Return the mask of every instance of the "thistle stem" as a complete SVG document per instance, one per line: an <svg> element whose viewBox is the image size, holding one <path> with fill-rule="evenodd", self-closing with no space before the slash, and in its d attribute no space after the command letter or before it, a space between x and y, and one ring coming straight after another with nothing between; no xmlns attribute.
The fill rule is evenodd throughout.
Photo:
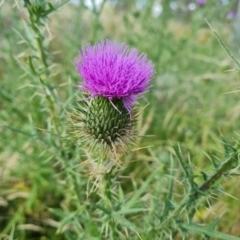
<svg viewBox="0 0 240 240"><path fill-rule="evenodd" d="M238 151L233 151L228 158L221 166L217 171L215 174L214 174L200 186L196 189L195 188L194 193L191 193L185 196L183 200L182 200L177 208L173 211L169 217L160 224L159 229L160 230L162 229L171 222L171 220L175 218L180 216L184 211L185 208L189 208L192 205L201 197L210 190L217 181L225 174L232 169L234 164L239 161L238 160Z"/></svg>
<svg viewBox="0 0 240 240"><path fill-rule="evenodd" d="M32 69L33 74L34 74L41 84L44 92L45 92L46 99L49 106L51 116L53 120L54 125L57 135L59 136L61 135L59 119L57 118L57 114L54 101L55 95L53 91L52 90L51 85L50 87L46 84L44 80L48 77L50 73L49 70L49 66L47 62L47 58L46 49L44 49L44 38L39 29L35 20L34 16L35 12L32 11L33 7L30 2L29 0L24 0L25 6L26 7L29 14L30 26L33 31L35 35L36 43L37 47L36 52L38 52L40 57L40 61L45 69L45 74L43 79L39 74L34 68L33 66L29 68ZM58 143L54 143L54 145L60 149L62 149L62 144L60 136L58 139ZM30 60L28 64L32 64ZM42 17L36 16L40 18Z"/></svg>
<svg viewBox="0 0 240 240"><path fill-rule="evenodd" d="M200 191L204 191L205 192L209 190L221 177L222 176L227 172L232 169L233 165L238 161L238 154L237 152L233 152L232 156L226 161L222 165L218 171L202 184L199 188ZM197 194L200 195L199 193ZM198 197L200 196L196 196Z"/></svg>
<svg viewBox="0 0 240 240"><path fill-rule="evenodd" d="M93 6L93 11L95 15L95 18L92 25L92 30L90 40L91 43L93 43L96 38L97 32L99 29L99 18L102 12L104 6L106 2L106 0L103 0L102 4L101 5L99 10L97 10L96 6L95 1L91 0L93 1L91 1Z"/></svg>

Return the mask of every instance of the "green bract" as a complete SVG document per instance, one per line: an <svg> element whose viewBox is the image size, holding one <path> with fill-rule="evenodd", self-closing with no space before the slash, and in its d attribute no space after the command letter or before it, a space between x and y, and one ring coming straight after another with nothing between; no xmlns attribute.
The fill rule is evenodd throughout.
<svg viewBox="0 0 240 240"><path fill-rule="evenodd" d="M132 142L135 135L135 128L136 112L133 108L131 115L126 108L125 108L121 99L117 99L109 100L103 97L99 96L94 98L86 98L78 102L78 105L75 109L75 113L72 117L73 121L74 135L77 141L78 145L83 145L92 153L103 154L103 155L107 154L109 150L118 153L124 153L127 144Z"/></svg>

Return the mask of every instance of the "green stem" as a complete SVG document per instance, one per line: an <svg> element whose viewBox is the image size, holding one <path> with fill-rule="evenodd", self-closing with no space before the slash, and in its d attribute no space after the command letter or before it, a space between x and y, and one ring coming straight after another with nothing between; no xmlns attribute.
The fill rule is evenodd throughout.
<svg viewBox="0 0 240 240"><path fill-rule="evenodd" d="M215 231L212 229L196 226L195 225L181 224L181 227L185 229L190 232L196 233L209 236L214 238L216 239L220 239L227 240L225 239L232 240L239 240L240 238L226 234L216 231Z"/></svg>
<svg viewBox="0 0 240 240"><path fill-rule="evenodd" d="M114 167L112 167L112 168L108 173L104 174L103 185L103 191L102 193L104 197L104 207L108 209L110 209L110 215L112 211L114 211L113 207L114 207L113 201L114 203L114 201L112 193L112 189L113 185L112 180L114 176L113 173ZM113 218L111 220L110 218L109 224L111 231L111 235L112 239L116 239L115 232L116 227L115 222Z"/></svg>
<svg viewBox="0 0 240 240"><path fill-rule="evenodd" d="M29 0L24 0L26 8L27 8L29 14L30 24L31 28L34 32L37 45L37 50L40 56L40 60L42 63L45 69L46 73L46 79L49 75L49 67L47 61L47 56L46 52L44 48L44 43L43 45L44 38L41 33L34 18L35 12L32 11L33 7L30 2ZM57 114L54 102L54 92L47 85L42 78L33 67L30 68L34 70L33 74L37 77L43 88L49 106L51 117L52 117L56 132L59 137L61 134L59 121L57 117ZM62 142L60 136L58 139L58 146L61 150L62 148ZM28 63L31 64L31 61ZM55 142L54 145L56 145Z"/></svg>
<svg viewBox="0 0 240 240"><path fill-rule="evenodd" d="M215 174L214 174L199 187L195 189L194 194L191 193L185 196L183 200L182 200L177 208L173 211L169 217L160 224L159 229L162 229L171 222L171 220L177 217L178 217L184 212L185 208L189 208L189 203L192 205L201 197L210 190L213 185L225 174L230 170L231 170L233 166L237 161L238 163L238 154L235 150L230 156L229 159L224 162Z"/></svg>
<svg viewBox="0 0 240 240"><path fill-rule="evenodd" d="M94 21L92 25L92 30L90 39L90 43L93 43L94 42L96 38L97 32L100 26L99 19L100 16L102 12L104 6L106 2L106 0L103 0L103 1L99 10L98 12L95 5L95 2L92 0L92 5L93 3L95 17Z"/></svg>
<svg viewBox="0 0 240 240"><path fill-rule="evenodd" d="M222 176L227 172L232 169L232 167L238 160L238 156L237 152L233 152L233 153L229 160L228 160L223 164L222 165L220 169L213 175L200 186L199 189L200 191L207 192L221 177ZM200 194L198 192L198 195L194 197L199 197Z"/></svg>

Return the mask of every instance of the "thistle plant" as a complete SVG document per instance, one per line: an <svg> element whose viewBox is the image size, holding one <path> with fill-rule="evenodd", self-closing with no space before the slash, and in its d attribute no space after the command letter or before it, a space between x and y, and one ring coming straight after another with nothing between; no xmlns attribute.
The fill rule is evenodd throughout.
<svg viewBox="0 0 240 240"><path fill-rule="evenodd" d="M93 46L89 45L83 49L76 60L76 69L84 81L78 85L83 90L84 98L79 101L73 117L74 122L75 136L79 145L84 146L92 154L97 153L96 156L100 159L108 157L113 153L116 160L117 155L126 152L128 144L132 143L136 134L135 123L137 116L137 111L135 107L137 99L143 95L150 87L149 83L154 74L154 66L144 53L140 54L137 49L130 50L126 44L120 44L112 42L108 40L105 40Z"/></svg>
<svg viewBox="0 0 240 240"><path fill-rule="evenodd" d="M154 1L147 1L147 6L131 17L123 10L125 28L124 39L132 45L145 51L154 64L136 49L130 49L125 43L117 43L107 40L83 47L75 61L78 77L72 65L72 60L76 53L76 42L96 42L104 36L117 37L105 33L100 21L102 7L93 11L96 17L87 22L91 27L87 29L83 17L80 25L77 17L74 29L79 29L78 35L70 28L61 26L60 35L54 28L57 14L61 14L74 11L78 18L85 14L84 0L77 9L65 1L41 0L15 0L15 7L17 24L12 35L6 34L1 49L1 83L0 94L3 105L0 115L1 135L0 150L7 149L10 155L0 154L0 175L1 179L0 204L0 239L49 239L53 240L78 239L140 240L191 239L212 239L239 240L238 202L228 196L233 193L235 186L228 187L236 182L235 177L232 181L230 176L234 176L239 165L240 147L239 135L235 142L219 141L212 142L209 138L216 139L222 127L225 135L230 125L239 130L239 113L228 111L239 99L238 95L228 95L227 102L223 92L231 91L233 79L227 81L192 81L199 74L214 73L216 66L208 63L193 65L194 57L193 48L202 53L202 46L196 47L196 34L192 32L192 40L188 37L181 42L171 37L165 24L169 18L168 10L164 9L160 19L152 18L151 11ZM139 114L138 101L150 88L155 66L157 68L156 87L150 103L156 106L143 121L143 133L151 125L149 131L154 137L144 138L139 147L152 146L139 151L135 151L127 156L129 145L134 144L138 133L136 125ZM205 58L211 52L218 59L224 58L216 42L212 41L205 46L207 51ZM213 31L220 44L240 71L240 64L236 57L230 52L217 33ZM69 111L70 105L74 105L74 111L71 115L74 138L69 141L70 134L67 115L65 109ZM226 210L221 204L227 202L221 198L224 186L227 191L228 206L233 207L228 215L220 218ZM67 38L63 37L62 32L70 30L73 34ZM133 33L136 22L143 28ZM6 48L6 39L10 41L8 58ZM75 81L79 82L80 97L76 90ZM218 216L211 214L206 209L211 207ZM228 227L234 224L238 229L234 232ZM134 3L136 1L117 1L122 4ZM10 31L9 20L3 29ZM63 18L63 22L70 25L69 19ZM218 73L217 78L222 76L226 80L226 75ZM223 154L215 149L226 150ZM18 155L12 159L13 152ZM168 1L161 1L166 6ZM1 1L8 4L12 1ZM164 77L165 72L171 75ZM230 129L228 134L233 135ZM86 35L81 33L88 31Z"/></svg>

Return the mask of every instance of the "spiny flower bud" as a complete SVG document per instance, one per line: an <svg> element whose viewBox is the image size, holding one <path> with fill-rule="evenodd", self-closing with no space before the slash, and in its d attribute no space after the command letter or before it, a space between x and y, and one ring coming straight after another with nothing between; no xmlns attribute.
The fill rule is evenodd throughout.
<svg viewBox="0 0 240 240"><path fill-rule="evenodd" d="M139 54L137 49L129 50L128 46L123 43L119 44L105 40L93 46L89 45L81 51L79 57L76 61L76 68L83 81L79 86L87 96L83 100L79 101L78 107L75 109L74 122L75 136L80 142L92 152L100 151L105 154L109 150L116 153L125 149L127 144L132 141L135 134L135 128L134 123L136 119L136 111L134 107L136 100L144 94L149 88L149 84L150 80L154 74L154 68L152 63L147 58L145 54Z"/></svg>
<svg viewBox="0 0 240 240"><path fill-rule="evenodd" d="M121 99L115 99L111 101L101 96L90 99L86 98L78 102L78 107L75 108L75 113L72 117L74 120L75 135L76 139L79 139L79 145L83 145L85 147L93 153L101 154L105 155L110 150L112 150L116 153L125 149L126 149L127 144L131 143L135 135L136 130L135 129L136 111L134 110L131 111L131 118Z"/></svg>

